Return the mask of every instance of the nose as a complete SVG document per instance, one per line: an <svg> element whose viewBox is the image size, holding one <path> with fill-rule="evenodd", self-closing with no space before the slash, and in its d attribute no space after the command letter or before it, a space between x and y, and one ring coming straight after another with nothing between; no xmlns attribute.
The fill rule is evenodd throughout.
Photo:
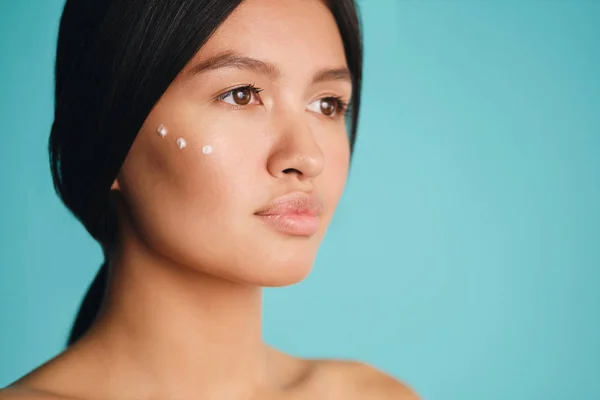
<svg viewBox="0 0 600 400"><path fill-rule="evenodd" d="M278 127L278 132L279 136L268 159L267 168L270 174L275 177L280 178L290 175L296 175L297 179L304 180L314 178L322 173L324 166L324 155L320 146L309 126L303 118L299 118L294 120L289 120L282 126Z"/></svg>

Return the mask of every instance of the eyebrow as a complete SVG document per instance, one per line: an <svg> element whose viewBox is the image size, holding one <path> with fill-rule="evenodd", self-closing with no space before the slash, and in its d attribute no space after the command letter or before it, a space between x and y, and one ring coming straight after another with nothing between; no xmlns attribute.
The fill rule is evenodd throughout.
<svg viewBox="0 0 600 400"><path fill-rule="evenodd" d="M258 59L240 55L233 52L223 52L191 67L187 75L194 76L208 71L226 68L235 68L241 70L253 72L266 76L273 80L278 79L281 75L281 71L274 65ZM350 71L346 66L337 68L323 68L314 74L312 80L313 84L329 81L346 81L352 84L352 76Z"/></svg>

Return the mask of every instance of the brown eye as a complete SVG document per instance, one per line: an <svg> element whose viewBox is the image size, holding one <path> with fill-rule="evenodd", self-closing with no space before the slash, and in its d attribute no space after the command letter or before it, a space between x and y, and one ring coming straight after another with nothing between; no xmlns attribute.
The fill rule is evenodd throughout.
<svg viewBox="0 0 600 400"><path fill-rule="evenodd" d="M330 98L325 98L327 99L322 99L320 103L320 107L321 111L324 115L329 116L333 115L335 113L337 104L336 104L334 99Z"/></svg>
<svg viewBox="0 0 600 400"><path fill-rule="evenodd" d="M232 92L234 101L237 105L245 105L249 104L252 98L252 92L250 88L246 87L242 88L240 88L236 89Z"/></svg>
<svg viewBox="0 0 600 400"><path fill-rule="evenodd" d="M327 96L314 101L308 105L307 110L326 116L333 120L345 115L349 103L344 102L340 97L332 96Z"/></svg>
<svg viewBox="0 0 600 400"><path fill-rule="evenodd" d="M257 88L252 85L247 85L249 86L240 87L233 89L218 96L217 99L233 106L238 106L242 107L253 103L256 104L261 104L258 94L262 89Z"/></svg>

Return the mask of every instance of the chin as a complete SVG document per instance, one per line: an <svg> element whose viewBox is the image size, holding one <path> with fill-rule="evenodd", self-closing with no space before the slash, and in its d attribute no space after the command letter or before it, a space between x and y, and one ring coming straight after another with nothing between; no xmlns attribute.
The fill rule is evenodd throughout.
<svg viewBox="0 0 600 400"><path fill-rule="evenodd" d="M312 270L314 263L314 257L308 257L305 255L297 257L295 260L288 260L284 261L269 259L271 260L263 260L263 262L250 265L239 264L240 268L235 272L232 271L226 275L220 275L224 278L236 282L248 285L263 287L281 287L293 285L300 282L306 278Z"/></svg>
<svg viewBox="0 0 600 400"><path fill-rule="evenodd" d="M291 266L288 264L279 268L277 272L266 273L255 284L256 286L269 287L282 287L296 284L304 280L308 276L312 269L312 263L308 265Z"/></svg>
<svg viewBox="0 0 600 400"><path fill-rule="evenodd" d="M263 260L262 267L256 271L257 285L267 287L279 287L291 285L301 282L309 275L314 266L316 258L316 248L312 246L289 248L285 251L283 246L279 247L270 254L263 254Z"/></svg>

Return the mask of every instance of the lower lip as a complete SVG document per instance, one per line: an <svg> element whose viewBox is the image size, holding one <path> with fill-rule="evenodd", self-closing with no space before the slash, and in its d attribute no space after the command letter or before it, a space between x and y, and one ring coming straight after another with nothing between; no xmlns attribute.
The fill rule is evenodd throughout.
<svg viewBox="0 0 600 400"><path fill-rule="evenodd" d="M266 223L277 231L288 235L297 236L312 236L317 232L319 224L319 219L317 216L302 214L284 214L280 215L256 215Z"/></svg>

